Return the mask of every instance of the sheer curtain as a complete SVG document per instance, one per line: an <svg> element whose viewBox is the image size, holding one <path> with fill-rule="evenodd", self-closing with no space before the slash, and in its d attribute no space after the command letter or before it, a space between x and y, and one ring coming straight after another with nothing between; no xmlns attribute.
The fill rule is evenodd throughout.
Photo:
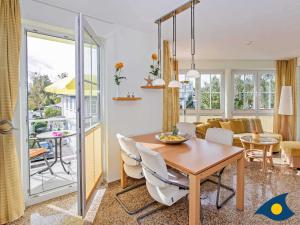
<svg viewBox="0 0 300 225"><path fill-rule="evenodd" d="M163 92L163 132L167 132L172 130L173 126L177 126L176 125L179 120L179 90L176 88L168 88L168 83L172 80L172 76L174 69L176 72L176 80L178 80L178 62L173 63L173 61L171 58L170 52L169 41L165 40L163 42L163 77L165 81L166 85L166 87Z"/></svg>
<svg viewBox="0 0 300 225"><path fill-rule="evenodd" d="M2 125L0 127L0 224L4 224L17 219L24 214L24 198L21 186L21 181L18 157L17 156L14 136L10 130L17 99L18 94L19 76L19 66L21 25L20 16L19 0L1 0L0 3L0 81L0 121Z"/></svg>
<svg viewBox="0 0 300 225"><path fill-rule="evenodd" d="M280 133L281 126L285 126L283 127L289 126L291 131L291 140L295 140L296 136L296 124L297 104L299 104L296 100L296 87L297 83L296 82L297 62L297 58L292 58L294 59L286 60L280 60L276 61L276 73L275 96L275 104L274 127L274 132L276 133ZM283 124L286 122L281 115L278 114L278 110L281 92L281 87L284 86L291 86L292 88L293 107L294 112L292 116L289 116L287 123L289 124Z"/></svg>

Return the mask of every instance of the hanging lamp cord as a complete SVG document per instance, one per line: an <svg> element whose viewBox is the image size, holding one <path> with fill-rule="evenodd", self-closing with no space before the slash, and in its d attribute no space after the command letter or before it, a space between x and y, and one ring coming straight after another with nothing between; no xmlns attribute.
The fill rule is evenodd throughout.
<svg viewBox="0 0 300 225"><path fill-rule="evenodd" d="M194 6L194 0L192 0L191 5L191 50L192 62L191 69L195 70L195 64L194 60L195 50L195 23Z"/></svg>
<svg viewBox="0 0 300 225"><path fill-rule="evenodd" d="M161 64L162 66L161 59L161 20L159 20L158 23L158 58L159 74L159 75L160 80L162 76L160 75L162 74L161 71Z"/></svg>
<svg viewBox="0 0 300 225"><path fill-rule="evenodd" d="M173 14L173 68L174 74L173 72L174 76L173 74L174 78L175 81L176 79L176 74L175 76L176 72L175 68L176 62L176 40L177 42L176 37L176 11L174 11Z"/></svg>

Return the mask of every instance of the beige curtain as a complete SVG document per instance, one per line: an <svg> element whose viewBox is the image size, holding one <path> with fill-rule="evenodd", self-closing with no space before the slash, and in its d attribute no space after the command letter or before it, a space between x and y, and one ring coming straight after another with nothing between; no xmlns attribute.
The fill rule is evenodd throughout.
<svg viewBox="0 0 300 225"><path fill-rule="evenodd" d="M298 102L297 104L296 97L296 80L297 62L297 58L292 58L294 59L286 60L278 60L276 63L276 75L275 94L275 104L274 127L274 132L276 133L280 133L281 127L282 126L286 127L289 126L291 131L291 140L295 140L296 134L296 109ZM281 92L281 87L283 86L292 86L292 92L294 112L294 115L290 116L289 117L288 121L286 121L288 124L283 124L286 122L283 118L283 116L278 114L278 110Z"/></svg>
<svg viewBox="0 0 300 225"><path fill-rule="evenodd" d="M0 0L0 121L7 120L12 122L17 99L19 79L19 63L21 31L19 0ZM19 163L16 151L14 136L10 133L7 134L0 134L0 224L4 224L17 219L24 214L24 198L21 186L21 180L19 167ZM0 127L0 132L3 133L8 126L8 122Z"/></svg>
<svg viewBox="0 0 300 225"><path fill-rule="evenodd" d="M179 120L179 90L177 89L171 88L167 88L168 83L173 79L172 75L174 70L176 71L176 78L178 81L178 62L173 63L173 61L171 58L170 52L169 41L165 40L163 42L163 77L165 81L166 85L166 87L163 92L163 132L171 131L174 126L176 126L176 125Z"/></svg>

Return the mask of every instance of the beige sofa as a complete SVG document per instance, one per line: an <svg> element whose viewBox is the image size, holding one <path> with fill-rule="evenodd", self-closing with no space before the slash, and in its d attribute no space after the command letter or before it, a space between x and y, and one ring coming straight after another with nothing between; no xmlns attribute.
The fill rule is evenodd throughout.
<svg viewBox="0 0 300 225"><path fill-rule="evenodd" d="M235 146L242 147L242 142L241 144L240 138L241 136L250 135L254 132L258 132L261 136L268 137L273 137L278 139L280 144L280 142L282 141L282 136L279 134L268 133L263 131L263 128L260 119L234 118L236 119L224 119L217 118L213 119L209 119L206 123L197 123L196 126L196 134L198 138L203 138L204 140L207 129L215 127L218 128L231 129L234 133L234 138L233 145ZM274 146L273 152L279 152L280 150L280 145L279 143L278 145ZM255 148L262 148L259 146L255 146Z"/></svg>

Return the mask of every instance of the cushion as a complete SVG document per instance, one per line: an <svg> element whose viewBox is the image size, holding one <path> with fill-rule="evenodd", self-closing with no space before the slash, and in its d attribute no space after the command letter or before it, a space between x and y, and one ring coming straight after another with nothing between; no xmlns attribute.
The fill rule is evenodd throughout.
<svg viewBox="0 0 300 225"><path fill-rule="evenodd" d="M246 132L243 121L241 120L231 120L230 122L231 130L236 134L242 133L246 133Z"/></svg>
<svg viewBox="0 0 300 225"><path fill-rule="evenodd" d="M206 134L207 129L212 127L208 124L200 124L196 126L196 134L198 138L200 138L204 139Z"/></svg>
<svg viewBox="0 0 300 225"><path fill-rule="evenodd" d="M221 128L225 129L232 130L231 127L231 122L229 121L227 122L220 122Z"/></svg>
<svg viewBox="0 0 300 225"><path fill-rule="evenodd" d="M211 127L214 128L221 128L220 122L224 121L221 119L208 119L207 123L210 124Z"/></svg>
<svg viewBox="0 0 300 225"><path fill-rule="evenodd" d="M249 119L250 125L250 129L252 133L256 132L261 133L263 133L263 129L262 127L261 120L256 118L257 119Z"/></svg>

